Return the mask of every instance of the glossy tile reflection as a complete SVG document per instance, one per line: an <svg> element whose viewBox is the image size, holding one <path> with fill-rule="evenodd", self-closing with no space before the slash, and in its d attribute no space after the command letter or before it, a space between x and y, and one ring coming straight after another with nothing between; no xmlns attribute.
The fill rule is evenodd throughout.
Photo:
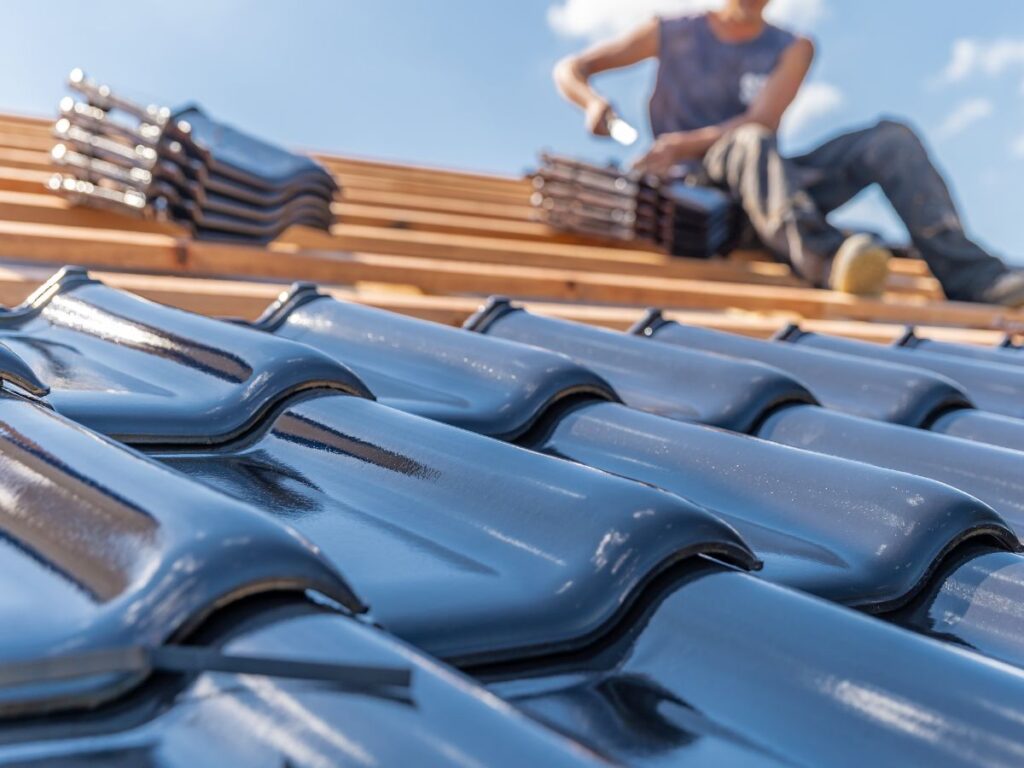
<svg viewBox="0 0 1024 768"><path fill-rule="evenodd" d="M245 429L267 409L294 392L313 387L326 387L368 396L369 392L352 372L305 346L267 337L249 329L157 305L91 280L83 273L73 271L60 273L22 307L0 318L0 341L23 359L43 383L51 387L50 401L59 412L102 432L132 443L220 442Z"/></svg>
<svg viewBox="0 0 1024 768"><path fill-rule="evenodd" d="M497 301L466 323L469 329L495 337L540 347L567 355L579 364L589 367L608 381L626 404L639 409L682 420L691 420L740 432L751 430L767 413L784 404L815 402L813 395L799 383L778 370L758 363L739 361L724 356L672 347L652 349L649 341L581 324L542 317Z"/></svg>
<svg viewBox="0 0 1024 768"><path fill-rule="evenodd" d="M1024 387L1024 372L1015 366L933 353L925 349L915 350L902 347L890 347L806 332L794 327L779 336L779 341L813 348L830 350L853 356L889 361L910 365L947 376L959 386L978 407L997 413L1018 418L1024 417L1024 404L1019 395Z"/></svg>
<svg viewBox="0 0 1024 768"><path fill-rule="evenodd" d="M86 765L127 766L158 764L170 768L193 768L198 763L240 766L284 765L327 766L403 765L413 758L417 765L450 765L454 755L460 764L497 766L548 765L580 768L609 765L598 754L535 722L468 679L388 635L298 599L283 601L279 599L252 605L231 621L222 621L202 632L202 641L236 656L382 666L409 671L413 679L408 702L350 691L329 684L253 674L204 673L171 688L154 686L129 698L129 710L102 709L88 717L52 716L46 720L0 721L0 762L28 766Z"/></svg>
<svg viewBox="0 0 1024 768"><path fill-rule="evenodd" d="M310 286L300 286L268 310L258 325L282 337L308 344L354 370L381 402L403 410L494 437L511 440L524 432L548 410L572 398L615 399L610 386L599 376L562 355L456 332L452 328L321 296Z"/></svg>
<svg viewBox="0 0 1024 768"><path fill-rule="evenodd" d="M863 616L759 582L747 576L710 570L685 582L634 625L634 630L592 658L550 667L547 673L506 680L499 670L487 673L493 690L582 741L598 746L627 764L640 766L725 764L862 766L865 762L936 765L1013 764L1023 747L1019 725L1021 672L999 664L978 664L976 658Z"/></svg>
<svg viewBox="0 0 1024 768"><path fill-rule="evenodd" d="M376 619L398 635L439 656L460 658L517 656L576 644L615 619L620 608L636 597L645 582L669 565L702 553L751 565L750 554L731 528L699 508L661 492L352 397L328 395L310 398L281 413L266 432L229 451L161 455L162 460L183 472L288 521L320 546L371 605Z"/></svg>
<svg viewBox="0 0 1024 768"><path fill-rule="evenodd" d="M190 481L29 401L0 394L0 547L5 585L0 591L0 620L20 631L7 633L0 643L0 664L86 649L162 643L202 618L215 606L227 604L243 595L269 591L317 589L355 610L362 609L357 597L308 542L250 508ZM0 711L74 705L83 701L101 701L125 685L123 678L62 681L30 692L0 687ZM39 612L46 605L45 616L37 621L24 621ZM56 695L61 704L47 704Z"/></svg>
<svg viewBox="0 0 1024 768"><path fill-rule="evenodd" d="M887 361L849 356L836 352L773 343L699 327L683 325L667 320L658 312L651 312L633 328L633 333L641 337L683 348L711 352L770 365L792 376L813 392L824 406L853 415L916 427L926 425L938 414L946 410L969 406L969 398L949 379L922 369Z"/></svg>

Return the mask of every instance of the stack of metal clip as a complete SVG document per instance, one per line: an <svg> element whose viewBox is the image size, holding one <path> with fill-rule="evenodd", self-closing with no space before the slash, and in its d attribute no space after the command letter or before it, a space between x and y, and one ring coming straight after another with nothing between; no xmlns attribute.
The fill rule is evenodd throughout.
<svg viewBox="0 0 1024 768"><path fill-rule="evenodd" d="M77 68L69 77L69 87L82 98L67 97L60 102L60 116L54 128L58 142L50 153L59 170L48 182L49 188L81 204L138 216L173 221L187 228L196 239L212 239L251 243L269 243L290 226L299 224L328 230L332 222L331 203L339 189L329 172L309 157L294 154L212 120L195 105L174 111L165 107L143 106L115 95L109 87L92 82Z"/></svg>
<svg viewBox="0 0 1024 768"><path fill-rule="evenodd" d="M534 192L530 201L540 212L543 220L556 229L624 240L633 240L637 238L636 226L639 215L656 203L657 193L638 174L624 173L613 166L601 167L546 153L541 155L541 166L532 177Z"/></svg>
<svg viewBox="0 0 1024 768"><path fill-rule="evenodd" d="M534 191L531 201L543 221L555 229L617 240L647 242L673 255L695 258L707 258L728 253L734 246L742 226L740 211L728 194L716 188L699 186L683 181L664 181L632 172L624 172L613 166L599 166L549 154L542 154L540 168L532 177Z"/></svg>

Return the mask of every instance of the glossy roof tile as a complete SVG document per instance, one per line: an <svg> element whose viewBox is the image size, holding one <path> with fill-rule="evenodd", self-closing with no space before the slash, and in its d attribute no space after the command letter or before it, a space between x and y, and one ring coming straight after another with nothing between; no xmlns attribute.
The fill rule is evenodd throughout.
<svg viewBox="0 0 1024 768"><path fill-rule="evenodd" d="M906 334L894 343L903 348L972 359L981 362L1010 365L1024 365L1024 355L1020 355L1019 348L1013 346L991 347L970 346L961 344L937 341L917 335L912 328Z"/></svg>
<svg viewBox="0 0 1024 768"><path fill-rule="evenodd" d="M211 172L220 173L245 183L271 190L293 186L303 181L325 187L329 193L335 191L337 186L332 176L318 163L307 155L291 152L242 132L230 126L212 119L197 105L189 105L175 111L173 117L174 121L184 121L189 125L188 136L194 149L201 155Z"/></svg>
<svg viewBox="0 0 1024 768"><path fill-rule="evenodd" d="M284 520L315 541L369 602L375 618L396 634L437 655L454 659L516 657L578 645L607 630L653 577L675 563L703 553L752 566L753 557L733 530L709 513L672 495L351 396L321 395L294 402L243 443L224 449L162 455L161 459L187 475L244 500Z"/></svg>
<svg viewBox="0 0 1024 768"><path fill-rule="evenodd" d="M383 403L439 421L503 439L514 438L526 430L554 404L577 397L616 398L609 385L596 374L561 355L462 332L449 327L323 296L313 286L299 285L271 306L256 325L280 337L306 343L355 371Z"/></svg>
<svg viewBox="0 0 1024 768"><path fill-rule="evenodd" d="M0 663L31 660L76 650L159 644L185 634L216 607L257 592L316 589L356 610L362 610L361 602L309 542L247 506L208 489L24 399L0 394L0 560L5 584L0 601L0 618L7 627L20 626L0 640ZM14 710L96 703L135 681L109 675L36 687L0 690L0 709Z"/></svg>
<svg viewBox="0 0 1024 768"><path fill-rule="evenodd" d="M879 361L821 349L774 343L667 321L655 310L633 327L633 333L655 340L760 362L778 367L804 384L824 406L853 415L926 429L961 438L1017 450L1024 450L1024 420L975 409L966 395L948 378L921 368L911 367L912 359L903 364Z"/></svg>
<svg viewBox="0 0 1024 768"><path fill-rule="evenodd" d="M911 365L947 376L962 388L976 406L982 409L1014 417L1024 417L1024 400L1018 394L1024 390L1024 371L1015 366L998 364L934 353L926 350L915 350L902 347L887 346L802 331L794 326L778 334L777 341L838 352L850 355Z"/></svg>
<svg viewBox="0 0 1024 768"><path fill-rule="evenodd" d="M972 409L958 409L946 413L934 420L930 427L932 431L974 442L984 443L1017 451L1024 451L1024 420Z"/></svg>
<svg viewBox="0 0 1024 768"><path fill-rule="evenodd" d="M813 407L799 406L781 410L769 416L757 431L757 436L795 447L890 468L943 482L965 491L993 507L1011 526L1019 537L1024 537L1024 483L1020 471L1024 457L1019 452L918 429L872 421Z"/></svg>
<svg viewBox="0 0 1024 768"><path fill-rule="evenodd" d="M1014 535L990 508L948 486L910 475L794 449L763 440L653 416L609 403L581 406L558 421L537 447L542 450L663 488L707 507L736 527L765 563L763 577L828 599L877 611L891 608L912 597L952 549L977 538L997 547L1018 548Z"/></svg>
<svg viewBox="0 0 1024 768"><path fill-rule="evenodd" d="M593 404L579 407L554 424L539 449L671 490L707 507L735 526L765 563L763 575L768 580L866 610L885 614L927 594L942 609L942 629L922 618L910 625L917 631L974 648L978 652L1024 666L1024 628L1014 617L997 624L984 618L994 605L1011 617L1024 615L1024 591L1017 586L1024 563L1016 537L990 508L957 489L910 474L886 471L853 461L845 461L715 429L665 419L611 404ZM952 561L996 587L973 595L949 568ZM993 571L992 560L977 556L1008 549ZM883 429L914 433L911 428L866 421ZM785 410L769 419L769 425L786 414ZM940 599L949 592L958 599Z"/></svg>
<svg viewBox="0 0 1024 768"><path fill-rule="evenodd" d="M201 633L203 643L233 658L258 659L268 670L267 674L207 672L183 679L168 678L140 689L118 707L106 707L89 714L0 723L0 763L22 765L159 765L168 768L193 768L198 765L247 766L319 766L416 765L450 765L454 755L464 764L511 767L525 765L587 766L606 765L606 761L520 713L472 681L389 636L341 615L296 601L266 600L250 605L242 616L219 620ZM335 683L290 679L272 671L276 660L407 670L412 682L405 701L398 692L349 691Z"/></svg>
<svg viewBox="0 0 1024 768"><path fill-rule="evenodd" d="M648 415L591 399L591 403L548 420L544 428L524 440L526 446L664 488L707 507L737 525L767 560L767 577L838 601L881 609L907 600L949 551L973 536L985 536L994 544L1015 548L1014 536L992 510L964 495L922 479L805 452L795 452L770 443ZM429 395L428 405L446 397L468 400L474 391L464 371L490 370L496 357L535 359L538 349L502 339L473 337L473 343L459 346L467 334L452 328L325 299L308 290L300 290L270 308L261 324L269 328L294 315L301 295L312 310L303 317L302 327L316 328L300 338L351 366L363 377L380 376L380 387L400 390L419 381L431 380L439 390ZM960 398L941 378L923 374L924 387L910 386L911 393L923 393L924 406L909 406L923 413ZM765 344L795 358L837 358L851 364L848 375L867 365L859 359ZM414 412L427 411L411 396L396 403ZM341 335L362 340L358 345L331 343ZM908 381L897 368L896 379L901 383Z"/></svg>
<svg viewBox="0 0 1024 768"><path fill-rule="evenodd" d="M79 68L68 77L68 86L85 98L79 102L69 96L61 101L59 119L53 130L60 142L51 148L51 160L62 171L49 177L46 188L63 195L77 206L90 206L137 218L171 221L197 239L266 244L297 223L329 231L333 218L330 207L338 186L329 172L309 157L276 147L214 120L192 105L173 114L169 108L136 103L87 78Z"/></svg>
<svg viewBox="0 0 1024 768"><path fill-rule="evenodd" d="M732 357L760 362L781 369L807 387L824 406L854 415L917 427L928 424L939 413L947 409L970 406L968 398L951 380L920 368L873 360L820 350L778 344L699 327L683 325L664 319L658 311L652 311L631 330L637 335L686 348L723 354Z"/></svg>
<svg viewBox="0 0 1024 768"><path fill-rule="evenodd" d="M982 652L986 655L1024 668L1024 613L1018 608L1024 604L1024 561L1018 556L971 546L956 558L951 558L936 575L933 586L925 591L908 606L893 616L893 620L914 630Z"/></svg>
<svg viewBox="0 0 1024 768"><path fill-rule="evenodd" d="M541 318L496 303L473 324L484 336L405 319L296 291L252 330L159 307L72 274L0 322L0 379L29 394L0 395L0 420L9 402L27 465L47 471L11 508L73 486L76 504L38 503L39 519L9 514L16 534L45 544L44 558L11 547L11 577L67 608L45 631L59 632L82 611L60 579L108 585L109 599L93 597L97 647L191 640L242 654L407 665L415 671L414 708L383 697L344 694L269 676L206 674L179 683L172 703L154 680L93 714L100 727L71 742L59 719L36 731L0 730L0 760L81 752L129 760L156 754L172 766L200 744L227 762L249 764L255 755L343 764L462 754L485 764L593 764L601 753L632 765L693 764L1005 763L1024 749L1014 711L1024 699L1023 673L950 648L951 642L1015 664L1024 664L1024 581L1015 539L994 510L935 479L975 494L1022 530L1024 487L1013 482L1021 453L822 409L805 386L776 368ZM391 638L327 608L274 612L262 597L249 620L218 635L240 604L194 629L223 595L276 586L322 590L354 611L363 608L328 560L371 606L373 619L402 638L494 681L494 689L569 736L558 736ZM67 414L74 405L108 431L123 417L129 436L191 481L45 410L40 398ZM951 393L947 382L928 374L887 407L911 423ZM875 612L944 644L764 582L765 578ZM125 502L154 519L156 534L106 531ZM95 702L118 688L95 678L61 687ZM142 600L165 609L132 624L109 612ZM960 408L978 422L948 429L1013 429L1015 422ZM765 558L764 580L715 562L755 565L748 543ZM179 427L173 413L220 402L210 409ZM120 399L89 382L105 375L127 393ZM145 700L132 721L103 719ZM880 712L929 726L896 729ZM221 383L239 360L251 374ZM831 456L915 471L915 477ZM68 527L65 508L92 518ZM494 440L487 433L517 440L541 453ZM5 460L0 429L0 475L19 463ZM693 422L761 435L782 445ZM84 450L88 440L106 447L97 457ZM39 526L58 509L60 524Z"/></svg>
<svg viewBox="0 0 1024 768"><path fill-rule="evenodd" d="M932 574L969 541L997 548L1019 549L1015 536L989 507L947 486L913 476L781 446L735 434L632 411L620 405L589 398L556 413L541 428L520 440L529 447L661 487L708 507L737 526L766 561L766 578L831 599L875 611L887 611L908 601L920 590L935 590ZM504 356L532 355L537 349L505 340L480 339L470 347L457 346L464 332L418 320L391 321L391 314L375 310L347 312L345 303L328 301L316 316L367 342L356 350L360 359L367 359L366 346L373 348L372 372L402 386L412 376L472 394L462 371L488 367L495 354L487 346L495 343ZM316 333L303 338L349 364L345 345L324 344ZM269 310L262 324L271 327L285 315L290 296ZM408 339L441 342L441 346L407 352ZM768 345L804 358L809 354L780 345ZM301 290L314 305L325 301L311 292ZM401 400L401 406L416 411L415 399ZM817 408L827 425L830 414ZM949 386L934 388L944 397Z"/></svg>
<svg viewBox="0 0 1024 768"><path fill-rule="evenodd" d="M743 413L747 417L733 421L733 431L746 424L753 435L795 447L918 475L952 485L991 505L1020 536L1024 530L1024 483L1016 481L1022 457L1015 451L899 425L851 416L814 405L802 405L796 397L775 399L763 394L755 397L745 379L729 378L734 369L717 365L720 360L771 372L776 370L710 353L652 344L636 337L529 314L521 309L506 313L500 303L496 321L491 313L483 314L484 331L568 352L577 362L591 364L611 382L627 406L673 419L703 421L699 414L711 414L710 426L722 423L715 416L723 412ZM768 380L773 383L766 393L787 392L782 382L805 391L777 370ZM678 364L682 359L701 368L694 376L684 376Z"/></svg>
<svg viewBox="0 0 1024 768"><path fill-rule="evenodd" d="M90 279L82 271L63 270L20 307L0 317L0 341L17 354L51 392L48 399L58 411L90 427L130 443L214 443L229 439L248 428L267 410L282 399L306 388L327 387L369 397L373 396L352 372L307 346L266 336L250 329L158 305Z"/></svg>
<svg viewBox="0 0 1024 768"><path fill-rule="evenodd" d="M593 744L633 766L691 765L1013 765L1024 745L1019 716L1024 674L814 598L802 596L743 574L723 572L710 565L705 573L692 576L633 623L631 631L586 659L568 659L521 679L497 669L488 674L494 691L586 743Z"/></svg>
<svg viewBox="0 0 1024 768"><path fill-rule="evenodd" d="M513 307L503 299L492 299L488 306L465 323L467 328L494 337L516 341L568 355L578 363L589 367L608 381L623 400L632 407L680 419L692 420L741 432L748 431L777 406L797 402L814 402L813 396L800 384L776 369L719 355L666 346L653 355L650 343L628 335L567 321L538 316Z"/></svg>

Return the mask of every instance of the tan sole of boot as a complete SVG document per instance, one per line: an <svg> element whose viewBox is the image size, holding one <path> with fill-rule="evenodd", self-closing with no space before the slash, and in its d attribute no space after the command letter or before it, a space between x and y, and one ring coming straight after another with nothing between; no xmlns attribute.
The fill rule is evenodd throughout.
<svg viewBox="0 0 1024 768"><path fill-rule="evenodd" d="M873 244L862 248L841 249L833 264L830 285L833 290L860 296L878 296L884 293L889 272L889 262L892 256L890 251L884 247Z"/></svg>

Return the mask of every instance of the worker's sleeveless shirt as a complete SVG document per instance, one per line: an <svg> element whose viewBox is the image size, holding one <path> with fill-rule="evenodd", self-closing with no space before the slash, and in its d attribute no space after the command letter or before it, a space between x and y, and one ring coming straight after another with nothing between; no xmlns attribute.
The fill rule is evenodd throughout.
<svg viewBox="0 0 1024 768"><path fill-rule="evenodd" d="M721 123L742 114L757 95L784 52L796 39L794 34L767 24L762 34L753 40L741 43L724 43L714 35L706 15L660 19L660 60L657 78L649 109L652 130L655 136L671 132L691 130Z"/></svg>

